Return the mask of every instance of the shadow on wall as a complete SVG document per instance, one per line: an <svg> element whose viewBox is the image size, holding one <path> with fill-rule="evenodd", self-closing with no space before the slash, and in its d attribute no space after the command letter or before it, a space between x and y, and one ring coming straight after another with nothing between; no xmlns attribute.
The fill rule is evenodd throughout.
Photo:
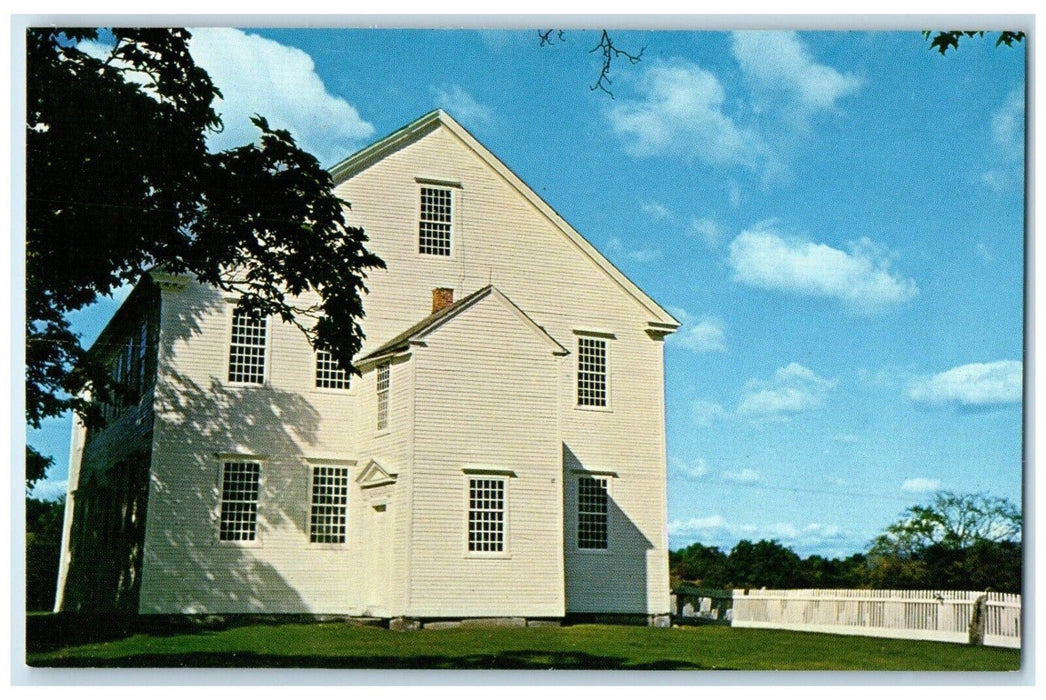
<svg viewBox="0 0 1046 700"><path fill-rule="evenodd" d="M607 471L605 465L584 464L567 444L562 444L563 457L565 570L567 595L566 606L568 613L583 612L602 613L647 614L648 596L648 552L654 546L614 499L615 484L610 484L607 499L608 550L586 550L578 548L578 478L585 476L599 476ZM667 567L664 573L667 581Z"/></svg>
<svg viewBox="0 0 1046 700"><path fill-rule="evenodd" d="M320 420L319 412L301 395L267 386L249 387L231 386L202 369L168 364L157 385L156 446L149 501L150 518L141 612L270 612L276 603L278 612L306 612L305 602L279 571L260 554L270 555L282 547L300 550L306 536L308 479L303 460L304 450L316 443ZM261 463L256 542L222 542L218 540L222 460L230 455L252 455ZM224 313L227 303L216 290L199 304L181 306L166 322L160 357L172 358L176 344L201 340L203 318ZM227 352L227 340L223 338L222 353Z"/></svg>

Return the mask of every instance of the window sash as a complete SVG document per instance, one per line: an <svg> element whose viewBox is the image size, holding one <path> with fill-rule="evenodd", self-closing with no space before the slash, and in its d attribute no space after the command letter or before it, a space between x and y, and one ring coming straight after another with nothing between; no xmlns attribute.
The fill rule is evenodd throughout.
<svg viewBox="0 0 1046 700"><path fill-rule="evenodd" d="M377 405L377 429L380 431L388 428L389 408L390 368L389 364L382 364L377 369L376 385Z"/></svg>
<svg viewBox="0 0 1046 700"><path fill-rule="evenodd" d="M234 309L230 344L228 381L233 382L251 384L263 384L265 375L267 321L266 317L254 317L242 308Z"/></svg>
<svg viewBox="0 0 1046 700"><path fill-rule="evenodd" d="M419 234L418 242L420 254L447 256L451 255L452 203L453 194L449 189L429 187L421 187L420 199Z"/></svg>
<svg viewBox="0 0 1046 700"><path fill-rule="evenodd" d="M346 542L347 530L347 513L349 486L348 471L347 467L322 466L314 466L312 472L312 488L309 530L311 543L342 544Z"/></svg>
<svg viewBox="0 0 1046 700"><path fill-rule="evenodd" d="M577 386L577 401L579 406L586 406L603 407L607 406L607 345L606 340L598 338L578 337Z"/></svg>
<svg viewBox="0 0 1046 700"><path fill-rule="evenodd" d="M260 479L260 463L231 461L223 463L219 527L219 541L255 541L257 533L257 520Z"/></svg>
<svg viewBox="0 0 1046 700"><path fill-rule="evenodd" d="M578 477L577 549L602 550L608 549L608 482L607 478L589 477Z"/></svg>
<svg viewBox="0 0 1046 700"><path fill-rule="evenodd" d="M496 478L469 478L468 535L468 551L474 553L500 553L505 551L505 480Z"/></svg>
<svg viewBox="0 0 1046 700"><path fill-rule="evenodd" d="M316 350L315 385L318 388L344 390L350 389L350 379L348 373L333 356L330 352L323 350Z"/></svg>

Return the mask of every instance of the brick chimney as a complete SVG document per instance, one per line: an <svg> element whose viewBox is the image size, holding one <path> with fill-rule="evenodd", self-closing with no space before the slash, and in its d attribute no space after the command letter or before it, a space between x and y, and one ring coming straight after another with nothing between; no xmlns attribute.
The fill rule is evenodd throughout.
<svg viewBox="0 0 1046 700"><path fill-rule="evenodd" d="M435 313L448 306L453 303L453 289L449 288L436 288L432 290L432 313Z"/></svg>

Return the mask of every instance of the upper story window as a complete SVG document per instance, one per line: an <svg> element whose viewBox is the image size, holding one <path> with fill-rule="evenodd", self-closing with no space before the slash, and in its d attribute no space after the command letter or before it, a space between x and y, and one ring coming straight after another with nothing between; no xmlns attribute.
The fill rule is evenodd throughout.
<svg viewBox="0 0 1046 700"><path fill-rule="evenodd" d="M426 186L422 186L420 192L419 244L419 253L424 254L443 256L451 256L452 204L453 198L451 189Z"/></svg>
<svg viewBox="0 0 1046 700"><path fill-rule="evenodd" d="M606 407L608 398L607 391L607 343L606 339L584 336L578 336L577 370L577 405L584 407Z"/></svg>
<svg viewBox="0 0 1046 700"><path fill-rule="evenodd" d="M148 321L143 321L140 328L138 351L138 383L139 391L144 392L146 385L146 368L148 335Z"/></svg>
<svg viewBox="0 0 1046 700"><path fill-rule="evenodd" d="M219 540L224 541L252 541L256 539L257 529L257 514L260 478L260 464L253 462L228 461L223 463L220 515Z"/></svg>
<svg viewBox="0 0 1046 700"><path fill-rule="evenodd" d="M316 355L315 386L318 388L344 390L349 389L350 381L348 373L333 356L332 354L324 350L317 350Z"/></svg>
<svg viewBox="0 0 1046 700"><path fill-rule="evenodd" d="M469 478L468 537L468 552L505 552L505 480L500 478Z"/></svg>
<svg viewBox="0 0 1046 700"><path fill-rule="evenodd" d="M380 365L377 369L376 382L377 406L377 430L381 431L388 428L389 408L390 370L390 365L388 363Z"/></svg>
<svg viewBox="0 0 1046 700"><path fill-rule="evenodd" d="M312 472L312 488L309 533L311 543L345 543L347 528L348 481L348 471L347 467L325 466L314 466Z"/></svg>
<svg viewBox="0 0 1046 700"><path fill-rule="evenodd" d="M604 550L608 548L608 486L606 478L582 476L578 478L577 549Z"/></svg>
<svg viewBox="0 0 1046 700"><path fill-rule="evenodd" d="M228 380L232 382L252 384L264 384L267 326L267 320L263 317L257 317L237 306L233 312L233 318L230 347Z"/></svg>

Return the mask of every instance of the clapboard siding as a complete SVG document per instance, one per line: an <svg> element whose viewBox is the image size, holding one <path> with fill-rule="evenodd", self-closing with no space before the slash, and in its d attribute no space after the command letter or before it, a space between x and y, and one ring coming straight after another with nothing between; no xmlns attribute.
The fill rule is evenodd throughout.
<svg viewBox="0 0 1046 700"><path fill-rule="evenodd" d="M341 184L338 193L353 204L348 216L369 233L372 249L386 261L388 269L371 273L366 301L368 348L377 347L429 312L432 287L450 286L458 299L491 282L570 352L560 367L559 409L562 441L585 468L618 472L621 476L615 490L616 506L650 545L632 571L641 574L647 590L636 596L634 580L606 574L616 563L606 557L594 564L591 556L576 557L567 549L568 611L666 612L668 600L663 395L663 345L645 332L653 317L502 177L447 129L439 128ZM456 189L453 255L449 259L417 254L418 177L460 182ZM608 330L616 335L609 343L610 411L577 410L575 391L577 337L574 330ZM638 547L632 545L627 556L635 561Z"/></svg>
<svg viewBox="0 0 1046 700"><path fill-rule="evenodd" d="M190 280L168 281L161 292L156 389L151 404L152 432L142 433L151 450L144 568L139 609L146 613L213 612L325 613L431 617L514 615L546 617L572 612L668 613L662 340L650 323L669 329L671 318L606 263L545 205L521 192L522 185L454 124L445 120L347 176L336 191L352 204L347 220L366 229L370 247L388 266L367 275L364 355L430 315L434 287L451 287L457 300L490 285L496 290L426 335L424 342L391 359L389 429L377 431L376 367L369 364L346 392L314 388L315 355L298 329L270 318L264 386L236 386L227 381L233 297ZM468 468L508 470L508 556L469 556L466 550ZM222 456L252 457L263 465L257 541L243 545L217 541ZM348 541L342 546L308 543L310 467L314 462L349 466ZM609 552L576 552L576 476L585 472L612 473ZM417 253L420 178L454 183L453 255L445 258ZM608 333L609 406L604 410L581 410L575 405L578 331ZM372 483L356 482L374 463L389 476Z"/></svg>
<svg viewBox="0 0 1046 700"><path fill-rule="evenodd" d="M409 614L420 617L487 615L562 616L564 612L560 493L561 475L556 413L557 359L548 343L495 296L489 296L424 339L427 345L414 351L417 379L413 501L414 526L411 532L412 570ZM467 552L468 470L488 470L506 482L506 551L501 556Z"/></svg>

